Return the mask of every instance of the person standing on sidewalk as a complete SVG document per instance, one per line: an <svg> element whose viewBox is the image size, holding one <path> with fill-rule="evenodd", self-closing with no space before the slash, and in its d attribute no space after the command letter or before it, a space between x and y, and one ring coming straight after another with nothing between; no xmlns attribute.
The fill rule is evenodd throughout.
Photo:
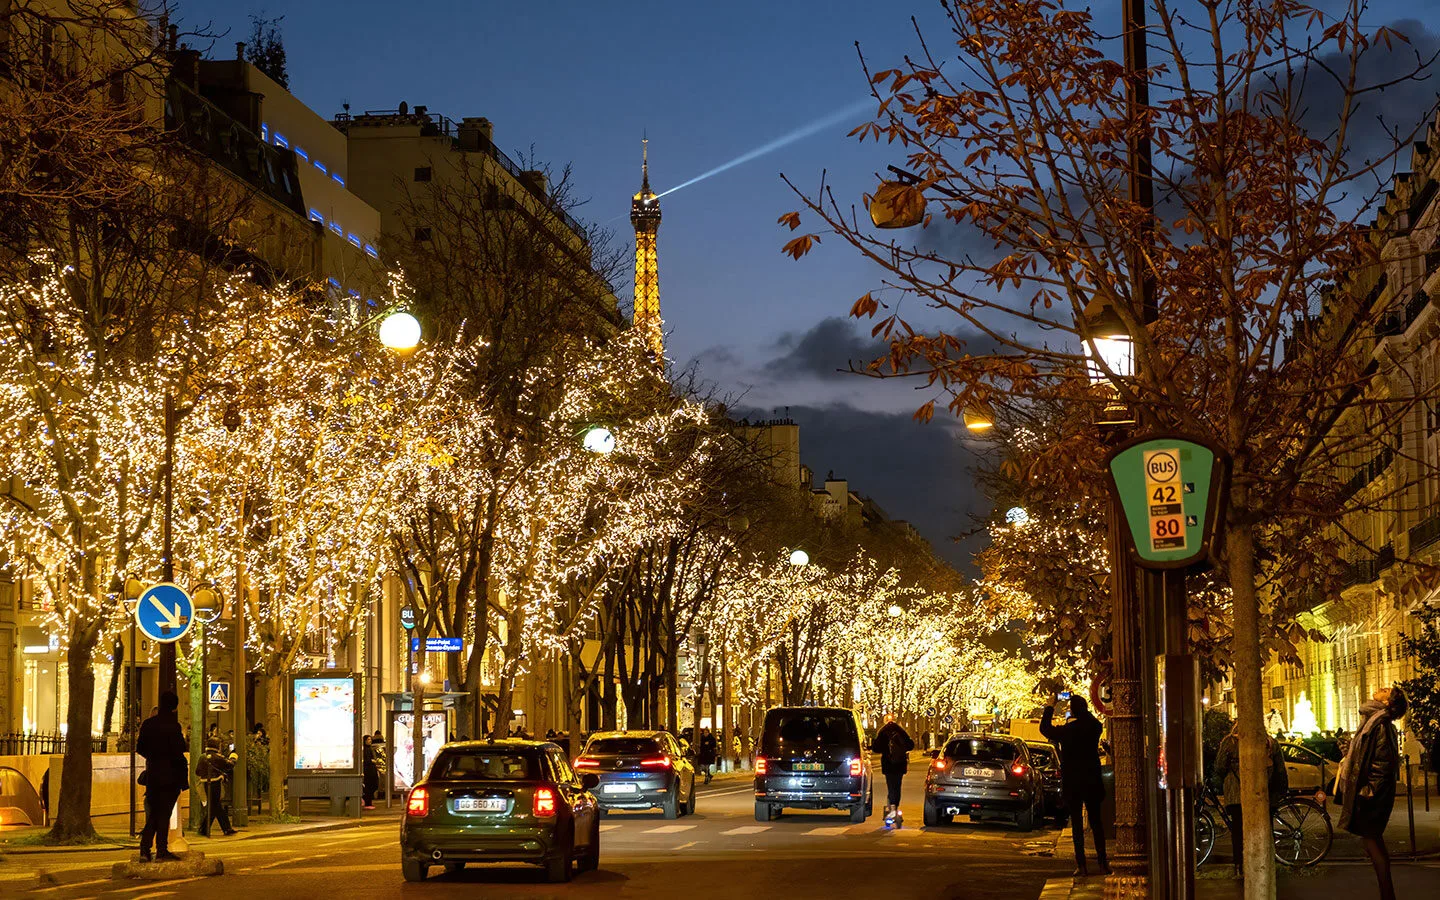
<svg viewBox="0 0 1440 900"><path fill-rule="evenodd" d="M155 859L163 861L180 859L168 850L169 825L172 811L182 792L188 788L187 745L177 716L178 698L173 691L161 693L156 711L141 725L137 740L136 752L146 760L146 766L140 781L145 787L145 823L140 836L140 860L150 862L152 841L156 849Z"/></svg>
<svg viewBox="0 0 1440 900"><path fill-rule="evenodd" d="M885 824L899 826L904 822L900 809L902 782L908 768L908 755L915 745L913 740L891 715L887 715L885 725L877 732L869 750L881 756L881 769L886 781L887 793L887 805L885 809Z"/></svg>
<svg viewBox="0 0 1440 900"><path fill-rule="evenodd" d="M1217 750L1215 765L1215 776L1222 780L1222 791L1232 844L1232 857L1236 878L1243 878L1243 826L1240 801L1240 773L1239 722L1237 718L1230 732L1221 742ZM1279 743L1267 734L1266 778L1268 787L1269 804L1272 810L1288 791L1288 773Z"/></svg>
<svg viewBox="0 0 1440 900"><path fill-rule="evenodd" d="M1058 698L1052 694L1049 705L1044 708L1039 728L1042 735L1059 750L1063 798L1070 815L1077 876L1088 876L1084 836L1084 818L1088 818L1100 871L1109 874L1104 827L1101 815L1104 793L1099 756L1100 739L1103 729L1099 721L1089 711L1084 698L1072 697L1069 701L1069 719L1062 725L1053 724L1054 709Z"/></svg>
<svg viewBox="0 0 1440 900"><path fill-rule="evenodd" d="M1377 876L1381 900L1396 900L1390 858L1384 836L1395 803L1400 764L1398 737L1394 722L1407 714L1408 702L1402 690L1397 686L1375 693L1374 698L1361 706L1359 712L1364 723L1353 739L1350 750L1341 762L1336 781L1337 801L1343 804L1338 826L1360 837Z"/></svg>
<svg viewBox="0 0 1440 900"><path fill-rule="evenodd" d="M374 799L379 790L380 778L375 755L375 749L371 735L367 734L363 737L362 783L363 791L363 808L367 810L374 809Z"/></svg>

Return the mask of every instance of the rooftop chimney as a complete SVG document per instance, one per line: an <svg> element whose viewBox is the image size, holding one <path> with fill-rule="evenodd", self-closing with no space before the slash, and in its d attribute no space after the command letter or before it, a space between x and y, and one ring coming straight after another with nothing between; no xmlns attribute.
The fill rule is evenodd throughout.
<svg viewBox="0 0 1440 900"><path fill-rule="evenodd" d="M473 151L488 150L493 142L493 129L489 119L482 117L464 117L458 127L458 137L460 149Z"/></svg>
<svg viewBox="0 0 1440 900"><path fill-rule="evenodd" d="M235 58L238 61L243 61L245 57L244 53L245 47L245 43L242 41L237 41L235 44L236 53Z"/></svg>

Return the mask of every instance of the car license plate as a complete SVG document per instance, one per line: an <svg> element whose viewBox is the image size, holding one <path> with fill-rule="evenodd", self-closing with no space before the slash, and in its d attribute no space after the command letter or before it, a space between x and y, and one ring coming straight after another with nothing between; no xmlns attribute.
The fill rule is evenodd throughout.
<svg viewBox="0 0 1440 900"><path fill-rule="evenodd" d="M984 778L992 777L995 773L991 769L981 768L964 767L962 773L965 777Z"/></svg>
<svg viewBox="0 0 1440 900"><path fill-rule="evenodd" d="M824 771L825 767L824 763L810 762L793 763L793 769L796 771Z"/></svg>
<svg viewBox="0 0 1440 900"><path fill-rule="evenodd" d="M617 784L607 784L603 786L603 793L608 794L632 794L637 793L637 786L633 784L623 783Z"/></svg>
<svg viewBox="0 0 1440 900"><path fill-rule="evenodd" d="M503 798L467 798L463 797L454 799L454 809L458 812L503 812L506 808L507 800Z"/></svg>

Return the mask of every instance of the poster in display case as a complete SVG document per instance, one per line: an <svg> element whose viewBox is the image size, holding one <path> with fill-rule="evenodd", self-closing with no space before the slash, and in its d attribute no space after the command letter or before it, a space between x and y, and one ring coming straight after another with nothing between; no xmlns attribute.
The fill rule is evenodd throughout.
<svg viewBox="0 0 1440 900"><path fill-rule="evenodd" d="M295 773L360 773L359 678L352 675L297 675L290 677L291 771Z"/></svg>
<svg viewBox="0 0 1440 900"><path fill-rule="evenodd" d="M393 790L399 792L407 791L413 783L414 746L412 729L413 715L410 711L392 711L390 713L391 736L389 741L391 750L390 763ZM427 770L448 738L451 725L452 709L428 710L423 713L422 724L424 733L423 752L424 765Z"/></svg>

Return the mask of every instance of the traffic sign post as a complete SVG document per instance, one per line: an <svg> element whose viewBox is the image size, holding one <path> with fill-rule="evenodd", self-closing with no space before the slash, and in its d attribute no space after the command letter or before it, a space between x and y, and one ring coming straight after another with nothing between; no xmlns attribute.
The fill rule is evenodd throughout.
<svg viewBox="0 0 1440 900"><path fill-rule="evenodd" d="M165 582L150 587L143 592L136 606L135 614L137 627L147 638L162 644L172 644L182 638L190 629L194 621L194 611L191 597L182 589L173 583Z"/></svg>
<svg viewBox="0 0 1440 900"><path fill-rule="evenodd" d="M1195 806L1202 772L1198 662L1189 647L1189 614L1185 581L1187 572L1212 560L1222 539L1230 469L1229 455L1211 442L1184 435L1163 433L1139 437L1118 446L1106 459L1115 508L1123 512L1124 526L1120 528L1135 564L1144 570L1145 596L1152 605L1147 614L1163 610L1165 648L1146 661L1155 673L1158 686L1160 769L1151 773L1165 797L1163 832L1173 836L1168 869L1181 887L1177 896L1193 896ZM1099 700L1102 684L1092 684L1092 699Z"/></svg>

